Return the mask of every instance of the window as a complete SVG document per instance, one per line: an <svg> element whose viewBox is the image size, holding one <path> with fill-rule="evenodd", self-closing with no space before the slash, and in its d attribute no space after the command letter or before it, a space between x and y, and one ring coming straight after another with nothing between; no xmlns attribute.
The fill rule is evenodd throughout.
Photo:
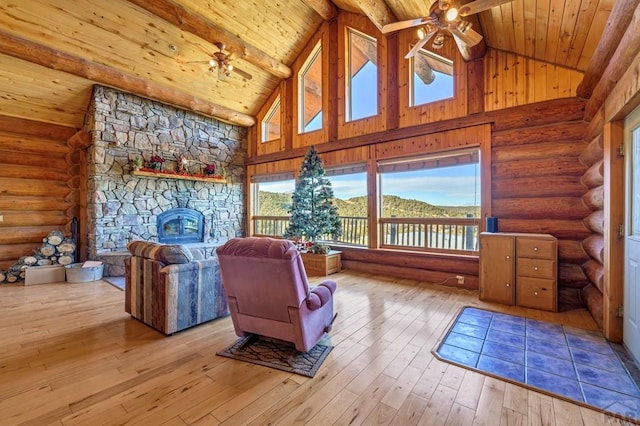
<svg viewBox="0 0 640 426"><path fill-rule="evenodd" d="M367 181L366 164L346 167L325 169L325 177L330 181L335 198L334 202L338 210L339 215L341 219L343 233L337 242L351 245L368 246L368 234Z"/></svg>
<svg viewBox="0 0 640 426"><path fill-rule="evenodd" d="M294 173L285 173L276 175L252 176L252 189L253 199L252 213L253 235L280 237L284 234L289 222L289 210L291 203L291 199L295 186Z"/></svg>
<svg viewBox="0 0 640 426"><path fill-rule="evenodd" d="M262 133L261 142L267 142L273 140L279 139L281 136L281 107L280 96L278 96L268 111L265 117L262 122Z"/></svg>
<svg viewBox="0 0 640 426"><path fill-rule="evenodd" d="M378 113L378 80L377 57L377 40L374 38L349 28L347 30L348 52L346 99L346 110L347 112L346 121L350 121L377 115Z"/></svg>
<svg viewBox="0 0 640 426"><path fill-rule="evenodd" d="M299 109L298 114L299 118L298 129L299 133L305 133L321 129L322 125L322 54L321 44L319 41L304 64L299 75L299 80L298 84L299 92Z"/></svg>
<svg viewBox="0 0 640 426"><path fill-rule="evenodd" d="M422 250L439 251L476 251L478 247L478 232L480 221L480 183L479 150L473 149L405 160L379 163L381 195L381 246L390 248L397 247Z"/></svg>
<svg viewBox="0 0 640 426"><path fill-rule="evenodd" d="M440 100L454 97L453 61L445 58L423 49L421 49L410 61L410 82L411 86L410 91L410 106L416 106Z"/></svg>

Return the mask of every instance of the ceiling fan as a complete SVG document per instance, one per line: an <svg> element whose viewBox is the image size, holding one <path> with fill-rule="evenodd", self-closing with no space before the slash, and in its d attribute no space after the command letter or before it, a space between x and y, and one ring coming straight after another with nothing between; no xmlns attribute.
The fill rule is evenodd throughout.
<svg viewBox="0 0 640 426"><path fill-rule="evenodd" d="M472 29L472 25L465 17L514 0L478 0L462 5L455 1L443 0L438 0L434 4L431 14L426 17L397 22L385 25L381 29L382 33L387 33L413 27L420 27L417 31L419 40L407 54L405 58L411 58L433 37L432 47L437 50L443 46L445 39L444 31L451 33L460 49L477 45L483 39L482 35Z"/></svg>
<svg viewBox="0 0 640 426"><path fill-rule="evenodd" d="M225 81L227 77L230 77L233 71L245 79L249 80L252 79L252 75L238 68L231 64L234 58L233 53L228 54L224 53L225 48L225 44L221 42L217 42L213 44L220 50L211 54L207 52L212 58L208 61L192 61L188 63L207 63L209 66L209 72L213 73L217 73L218 80Z"/></svg>

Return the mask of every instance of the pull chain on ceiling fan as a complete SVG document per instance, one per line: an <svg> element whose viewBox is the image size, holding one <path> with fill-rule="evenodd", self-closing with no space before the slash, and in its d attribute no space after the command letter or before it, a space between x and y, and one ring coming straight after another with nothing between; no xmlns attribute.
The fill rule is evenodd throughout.
<svg viewBox="0 0 640 426"><path fill-rule="evenodd" d="M455 39L460 49L477 45L483 39L482 35L472 29L472 23L462 18L471 15L514 0L477 0L461 6L447 0L438 0L430 16L387 24L381 28L382 33L387 33L413 27L419 27L417 33L419 40L407 54L405 58L412 58L433 37L432 48L438 49L443 47L445 40L444 31L449 32Z"/></svg>

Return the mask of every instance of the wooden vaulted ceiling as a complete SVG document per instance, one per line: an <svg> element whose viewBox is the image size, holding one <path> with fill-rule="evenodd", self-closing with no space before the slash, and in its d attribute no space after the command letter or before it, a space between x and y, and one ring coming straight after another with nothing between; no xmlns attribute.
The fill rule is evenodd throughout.
<svg viewBox="0 0 640 426"><path fill-rule="evenodd" d="M325 19L330 19L338 9L366 15L377 25L429 15L430 0L281 0L277 1L211 0L40 0L18 1L0 0L0 114L80 128L83 123L93 85L99 83L130 91L210 115L250 125L252 119L282 78L290 74L289 67ZM484 35L487 46L582 71L586 69L602 35L615 0L516 0L480 13L475 29ZM249 81L236 74L225 81L219 81L201 61L209 60L207 53L217 51L214 41L225 41L228 49L236 55L234 65L254 76Z"/></svg>

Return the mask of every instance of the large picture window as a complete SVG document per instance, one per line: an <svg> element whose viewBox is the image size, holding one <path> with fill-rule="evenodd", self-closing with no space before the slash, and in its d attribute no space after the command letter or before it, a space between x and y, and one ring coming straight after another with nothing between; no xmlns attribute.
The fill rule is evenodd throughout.
<svg viewBox="0 0 640 426"><path fill-rule="evenodd" d="M253 176L251 185L253 205L252 208L252 235L261 236L282 237L288 225L290 212L291 199L295 186L294 173L284 173L276 175Z"/></svg>
<svg viewBox="0 0 640 426"><path fill-rule="evenodd" d="M397 161L381 162L379 165L381 218L380 242L382 247L438 251L478 251L478 233L481 209L479 151L475 149Z"/></svg>
<svg viewBox="0 0 640 426"><path fill-rule="evenodd" d="M367 181L366 164L335 168L329 168L325 169L325 176L331 183L334 194L334 203L336 206L341 220L343 233L341 237L336 242L344 244L363 246L367 246L368 242L368 216Z"/></svg>
<svg viewBox="0 0 640 426"><path fill-rule="evenodd" d="M347 27L348 54L347 73L347 83L346 109L347 113L346 122L377 115L378 113L378 78L377 55L377 39Z"/></svg>
<svg viewBox="0 0 640 426"><path fill-rule="evenodd" d="M422 49L410 60L410 82L411 86L410 91L410 106L417 106L445 99L453 98L454 94L453 61L426 50Z"/></svg>
<svg viewBox="0 0 640 426"><path fill-rule="evenodd" d="M299 95L298 128L298 133L305 133L321 129L322 127L322 64L322 47L319 41L305 62L299 74L298 91Z"/></svg>

